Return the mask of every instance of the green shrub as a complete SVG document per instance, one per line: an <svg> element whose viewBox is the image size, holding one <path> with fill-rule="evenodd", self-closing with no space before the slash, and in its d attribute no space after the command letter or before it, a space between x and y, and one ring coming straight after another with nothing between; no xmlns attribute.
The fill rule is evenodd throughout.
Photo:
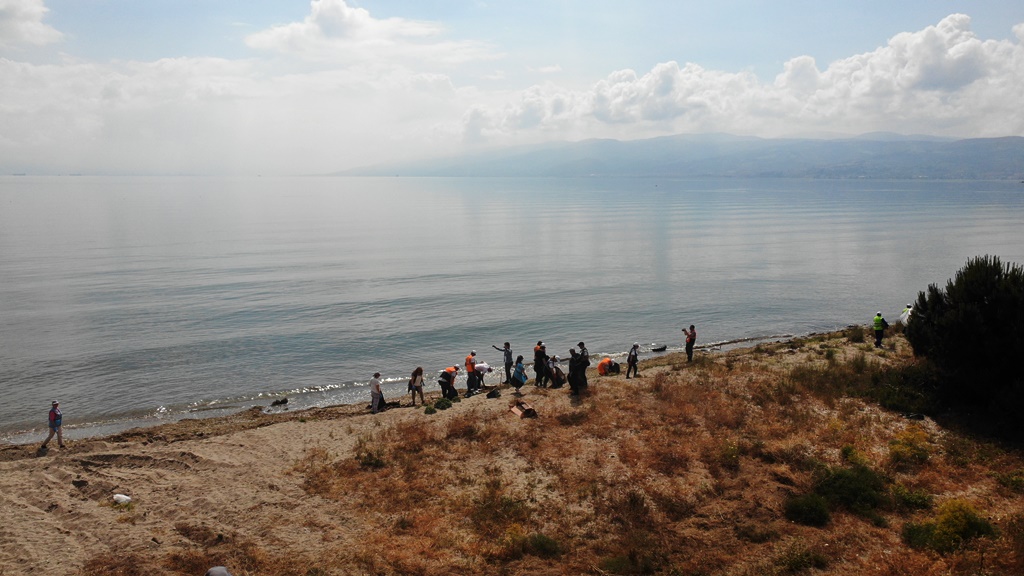
<svg viewBox="0 0 1024 576"><path fill-rule="evenodd" d="M1005 473L995 473L994 476L998 483L1002 486L1016 493L1024 493L1024 469Z"/></svg>
<svg viewBox="0 0 1024 576"><path fill-rule="evenodd" d="M891 463L898 467L908 465L920 465L928 461L931 451L928 445L928 437L924 430L917 427L912 427L899 433L894 439L889 442L889 458Z"/></svg>
<svg viewBox="0 0 1024 576"><path fill-rule="evenodd" d="M428 415L437 413L437 409L432 405L426 407L424 410L424 413Z"/></svg>
<svg viewBox="0 0 1024 576"><path fill-rule="evenodd" d="M452 407L452 401L446 398L442 398L434 402L433 407L437 410L446 410Z"/></svg>
<svg viewBox="0 0 1024 576"><path fill-rule="evenodd" d="M914 510L927 509L932 507L933 497L925 491L920 489L914 490L906 487L901 484L897 484L891 487L891 493L894 505L897 509L904 510Z"/></svg>
<svg viewBox="0 0 1024 576"><path fill-rule="evenodd" d="M861 327L851 327L846 330L846 337L849 342L857 344L865 342L864 329Z"/></svg>
<svg viewBox="0 0 1024 576"><path fill-rule="evenodd" d="M824 497L814 493L794 496L787 499L784 505L784 515L789 520L804 525L820 527L827 525L831 519L828 503Z"/></svg>
<svg viewBox="0 0 1024 576"><path fill-rule="evenodd" d="M804 572L811 569L825 569L828 565L828 558L819 552L797 546L793 546L776 559L775 564L779 567L781 574L796 574Z"/></svg>
<svg viewBox="0 0 1024 576"><path fill-rule="evenodd" d="M842 507L854 513L874 519L876 518L874 511L888 503L885 478L864 464L854 464L847 468L833 468L826 471L815 484L815 493L821 496L834 506Z"/></svg>
<svg viewBox="0 0 1024 576"><path fill-rule="evenodd" d="M1024 406L1024 377L1017 367L1018 359L1024 356L1024 267L1012 264L1003 265L997 256L984 256L969 260L947 284L944 291L932 283L926 292L920 292L905 333L916 355L926 357L941 370L943 377L938 383L938 395L949 406L967 404L987 408L997 419L988 423L1003 427L996 431L1020 436L1022 432L1016 424L1016 417Z"/></svg>
<svg viewBox="0 0 1024 576"><path fill-rule="evenodd" d="M934 521L919 523L907 523L903 530L903 540L913 548L929 548L941 553L949 553L955 551L971 540L980 537L993 537L997 534L994 526L979 515L977 511L968 503L961 500L951 500L941 505Z"/></svg>

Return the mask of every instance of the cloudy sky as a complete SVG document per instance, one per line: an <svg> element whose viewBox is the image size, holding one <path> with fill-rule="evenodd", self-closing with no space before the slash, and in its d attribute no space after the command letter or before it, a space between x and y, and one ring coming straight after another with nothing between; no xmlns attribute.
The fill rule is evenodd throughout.
<svg viewBox="0 0 1024 576"><path fill-rule="evenodd" d="M153 0L0 0L0 173L309 174L488 147L591 138L633 139L683 133L725 132L766 137L851 135L874 131L966 137L1024 135L1024 1L862 0L721 0L714 2L679 0Z"/></svg>

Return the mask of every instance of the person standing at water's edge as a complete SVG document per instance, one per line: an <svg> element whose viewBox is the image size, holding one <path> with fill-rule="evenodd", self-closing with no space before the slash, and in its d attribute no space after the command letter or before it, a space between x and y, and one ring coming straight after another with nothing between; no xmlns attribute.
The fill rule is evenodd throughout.
<svg viewBox="0 0 1024 576"><path fill-rule="evenodd" d="M688 360L688 362L692 362L693 350L697 335L694 325L690 325L688 331L685 327L682 330L686 336L685 344L685 348Z"/></svg>
<svg viewBox="0 0 1024 576"><path fill-rule="evenodd" d="M588 387L588 381L586 372L586 368L590 366L589 352L583 341L580 341L577 346L579 350L578 357L578 363L581 369L580 369L578 377L578 392Z"/></svg>
<svg viewBox="0 0 1024 576"><path fill-rule="evenodd" d="M371 394L371 411L375 414L380 411L383 403L383 397L381 389L380 373L378 371L369 382Z"/></svg>
<svg viewBox="0 0 1024 576"><path fill-rule="evenodd" d="M627 364L626 379L630 379L630 371L633 370L633 375L639 377L638 368L639 343L634 343L627 356Z"/></svg>
<svg viewBox="0 0 1024 576"><path fill-rule="evenodd" d="M465 359L465 366L467 373L467 397L473 394L475 390L479 387L477 380L477 374L475 370L476 362L476 351L472 350L470 354Z"/></svg>
<svg viewBox="0 0 1024 576"><path fill-rule="evenodd" d="M875 337L875 348L881 348L884 335L884 331L889 325L882 315L882 311L878 311L873 319L873 329Z"/></svg>
<svg viewBox="0 0 1024 576"><path fill-rule="evenodd" d="M419 393L421 404L425 405L425 401L423 391L423 367L417 367L412 373L410 378L409 387L412 398L412 406L415 407L416 394Z"/></svg>
<svg viewBox="0 0 1024 576"><path fill-rule="evenodd" d="M534 349L534 361L533 366L535 373L535 386L544 387L547 379L547 369L546 369L548 358L549 358L546 352L546 347L542 341L538 341L538 342Z"/></svg>
<svg viewBox="0 0 1024 576"><path fill-rule="evenodd" d="M40 448L45 449L48 443L56 433L59 448L64 448L62 437L62 414L59 408L59 402L53 401L51 405L51 410L49 411L48 420L49 435L43 443Z"/></svg>
<svg viewBox="0 0 1024 576"><path fill-rule="evenodd" d="M499 348L496 346L492 345L492 348L502 352L504 356L505 380L502 384L510 384L513 364L513 354L509 342L504 342L504 348Z"/></svg>

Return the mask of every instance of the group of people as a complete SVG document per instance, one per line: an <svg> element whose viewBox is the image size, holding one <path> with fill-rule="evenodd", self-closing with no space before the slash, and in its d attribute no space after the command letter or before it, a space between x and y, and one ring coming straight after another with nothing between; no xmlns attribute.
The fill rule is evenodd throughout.
<svg viewBox="0 0 1024 576"><path fill-rule="evenodd" d="M568 385L571 396L578 396L588 388L587 368L591 366L590 354L583 340L569 350L568 372L563 371L561 358L557 355L549 355L544 341L538 341L533 350L534 385L538 387L557 389ZM501 383L512 386L518 394L529 378L523 355L514 356L510 343L505 341L503 347L491 346L503 354L504 374ZM490 365L477 359L477 351L473 349L465 359L464 366L467 376L466 398L482 391L485 375L494 371ZM459 396L455 386L461 367L456 364L440 370L437 382L443 398L450 399ZM416 405L417 395L422 405L426 404L423 391L424 381L424 369L418 366L412 373L408 382L408 391L412 397L412 406ZM384 408L384 401L380 386L380 373L375 373L370 381L371 399L371 410L375 413ZM627 355L626 378L638 377L640 343L634 343ZM607 357L598 362L599 375L620 374L620 366ZM688 361L692 361L693 349L696 339L696 330L691 324L689 329L684 328Z"/></svg>

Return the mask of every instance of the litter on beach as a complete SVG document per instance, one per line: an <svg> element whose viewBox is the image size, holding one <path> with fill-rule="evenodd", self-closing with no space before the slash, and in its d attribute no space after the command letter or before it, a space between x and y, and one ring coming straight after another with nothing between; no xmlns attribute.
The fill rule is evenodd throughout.
<svg viewBox="0 0 1024 576"><path fill-rule="evenodd" d="M522 418L533 418L537 417L537 412L531 405L523 401L517 401L510 406L510 411Z"/></svg>
<svg viewBox="0 0 1024 576"><path fill-rule="evenodd" d="M125 505L131 502L131 498L129 496L122 494L114 494L113 497L114 502L119 505Z"/></svg>

